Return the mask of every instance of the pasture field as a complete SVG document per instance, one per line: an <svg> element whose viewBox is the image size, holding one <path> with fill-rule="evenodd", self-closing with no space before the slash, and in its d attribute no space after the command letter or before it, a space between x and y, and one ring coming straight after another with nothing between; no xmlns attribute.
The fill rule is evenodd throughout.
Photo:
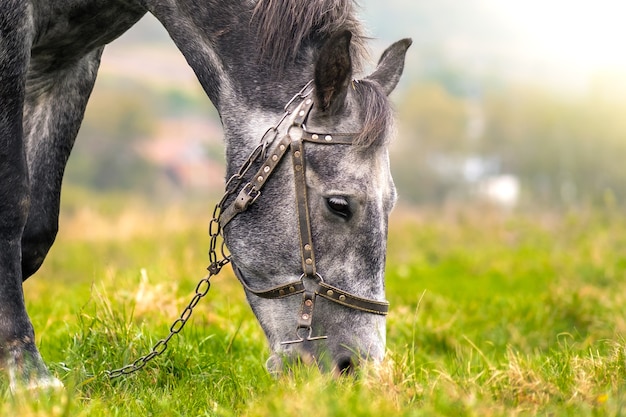
<svg viewBox="0 0 626 417"><path fill-rule="evenodd" d="M529 415L614 416L626 414L626 217L615 209L574 211L567 213L502 214L485 208L411 212L400 209L394 212L390 228L387 281L391 310L388 321L388 356L380 370L364 369L357 378L334 379L311 368L297 367L288 375L275 379L263 369L268 352L263 334L247 304L240 286L228 268L214 280L209 295L202 300L182 333L170 342L169 349L136 375L110 381L102 375L105 370L125 364L145 352L163 335L188 302L206 266L207 227L212 207L173 208L162 211L120 197L99 201L91 197L89 205L66 203L59 236L42 270L25 284L25 293L41 351L54 374L65 382L65 391L9 394L5 377L0 378L0 416L506 416Z"/></svg>

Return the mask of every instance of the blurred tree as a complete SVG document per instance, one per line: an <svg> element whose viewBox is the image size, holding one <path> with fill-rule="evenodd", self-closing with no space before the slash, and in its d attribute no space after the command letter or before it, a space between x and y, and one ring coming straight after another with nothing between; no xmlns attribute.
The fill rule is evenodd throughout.
<svg viewBox="0 0 626 417"><path fill-rule="evenodd" d="M626 127L621 115L626 114L624 103L603 99L593 94L580 97L564 97L531 88L519 88L488 95L486 101L487 127L480 149L485 154L495 155L500 159L503 171L515 174L520 178L535 202L552 205L593 204L603 201L607 192L615 196L619 202L626 203L626 171L622 166L626 151Z"/></svg>
<svg viewBox="0 0 626 417"><path fill-rule="evenodd" d="M451 153L463 153L466 147L465 135L466 123L465 107L462 100L449 94L440 84L428 83L430 84L416 84L408 91L407 96L400 110L400 117L404 122L405 133L410 136L410 141L420 149L427 149L431 151Z"/></svg>
<svg viewBox="0 0 626 417"><path fill-rule="evenodd" d="M554 206L604 204L607 195L618 204L626 204L626 170L623 165L626 154L626 96L611 93L612 83L594 88L588 94L568 95L554 93L543 88L515 86L493 88L481 93L480 99L473 95L459 96L438 84L423 82L412 86L399 105L400 137L393 145L392 152L394 176L404 198L418 203L431 202L440 203L450 198L466 197L470 179L464 170L469 160L477 161L485 167L489 161L496 161L489 170L485 169L482 175L501 174L514 174L521 182L525 198L529 203ZM477 110L482 119L481 128L472 131L472 112Z"/></svg>
<svg viewBox="0 0 626 417"><path fill-rule="evenodd" d="M398 140L392 145L393 171L395 180L401 192L401 196L412 202L441 202L447 198L452 190L456 188L461 179L453 162L464 156L468 151L468 142L466 136L467 120L464 100L451 94L438 83L426 82L412 85L399 107L400 133Z"/></svg>
<svg viewBox="0 0 626 417"><path fill-rule="evenodd" d="M69 163L66 172L66 181L77 185L100 190L117 190L141 189L150 190L153 183L156 169L138 154L136 148L138 141L150 136L154 130L156 116L155 101L145 91L139 91L135 88L96 89L91 99Z"/></svg>

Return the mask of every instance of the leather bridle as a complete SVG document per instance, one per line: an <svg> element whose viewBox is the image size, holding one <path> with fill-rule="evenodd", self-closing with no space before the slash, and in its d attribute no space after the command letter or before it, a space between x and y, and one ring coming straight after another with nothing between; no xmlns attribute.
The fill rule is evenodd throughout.
<svg viewBox="0 0 626 417"><path fill-rule="evenodd" d="M219 213L219 226L223 229L237 215L244 212L260 195L263 187L287 153L291 153L294 176L295 191L300 240L300 249L303 272L299 280L274 287L260 290L253 289L245 280L242 273L234 266L234 270L238 278L247 291L259 297L267 299L278 299L303 293L296 331L297 339L282 342L281 344L291 344L328 338L325 336L312 337L312 319L317 296L349 308L364 312L381 315L387 315L389 305L388 301L380 301L361 297L327 284L317 271L311 231L311 220L308 203L305 170L305 142L326 145L334 144L351 146L356 135L351 133L318 133L306 131L305 123L314 105L313 92L309 82L285 107L285 113L276 126L269 129L262 139L262 145L252 153L239 172L246 172L250 166L259 159L265 158L259 169L241 189L235 199ZM291 123L286 133L267 155L267 149L277 137L278 127L289 117ZM227 190L233 181L232 177L227 184ZM235 175L239 177L237 184L241 182L241 175ZM295 105L294 111L289 109Z"/></svg>

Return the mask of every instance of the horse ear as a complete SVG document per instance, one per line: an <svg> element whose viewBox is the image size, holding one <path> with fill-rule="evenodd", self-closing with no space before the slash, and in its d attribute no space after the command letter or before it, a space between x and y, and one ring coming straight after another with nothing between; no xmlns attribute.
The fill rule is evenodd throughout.
<svg viewBox="0 0 626 417"><path fill-rule="evenodd" d="M345 98L347 90L352 74L352 64L350 54L350 43L352 36L351 31L343 31L328 39L321 49L315 65L314 81L315 85L316 104L323 111L338 108Z"/></svg>
<svg viewBox="0 0 626 417"><path fill-rule="evenodd" d="M405 57L407 50L412 43L410 37L396 42L386 49L383 53L374 72L365 78L375 81L380 84L387 95L391 93L396 86L402 73L404 66Z"/></svg>

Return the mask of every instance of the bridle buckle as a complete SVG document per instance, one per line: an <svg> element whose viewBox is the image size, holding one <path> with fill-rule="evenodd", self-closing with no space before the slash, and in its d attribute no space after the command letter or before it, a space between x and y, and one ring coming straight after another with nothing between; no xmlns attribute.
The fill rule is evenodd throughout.
<svg viewBox="0 0 626 417"><path fill-rule="evenodd" d="M261 193L261 192L255 189L251 183L247 183L237 196L234 203L234 207L237 212L242 212L246 210L252 204L257 200Z"/></svg>
<svg viewBox="0 0 626 417"><path fill-rule="evenodd" d="M318 336L312 337L312 327L299 327L296 331L296 336L300 339L284 341L279 344L284 345L288 345L306 342L307 341L315 341L329 338L326 336ZM309 330L305 337L301 336L301 330Z"/></svg>

